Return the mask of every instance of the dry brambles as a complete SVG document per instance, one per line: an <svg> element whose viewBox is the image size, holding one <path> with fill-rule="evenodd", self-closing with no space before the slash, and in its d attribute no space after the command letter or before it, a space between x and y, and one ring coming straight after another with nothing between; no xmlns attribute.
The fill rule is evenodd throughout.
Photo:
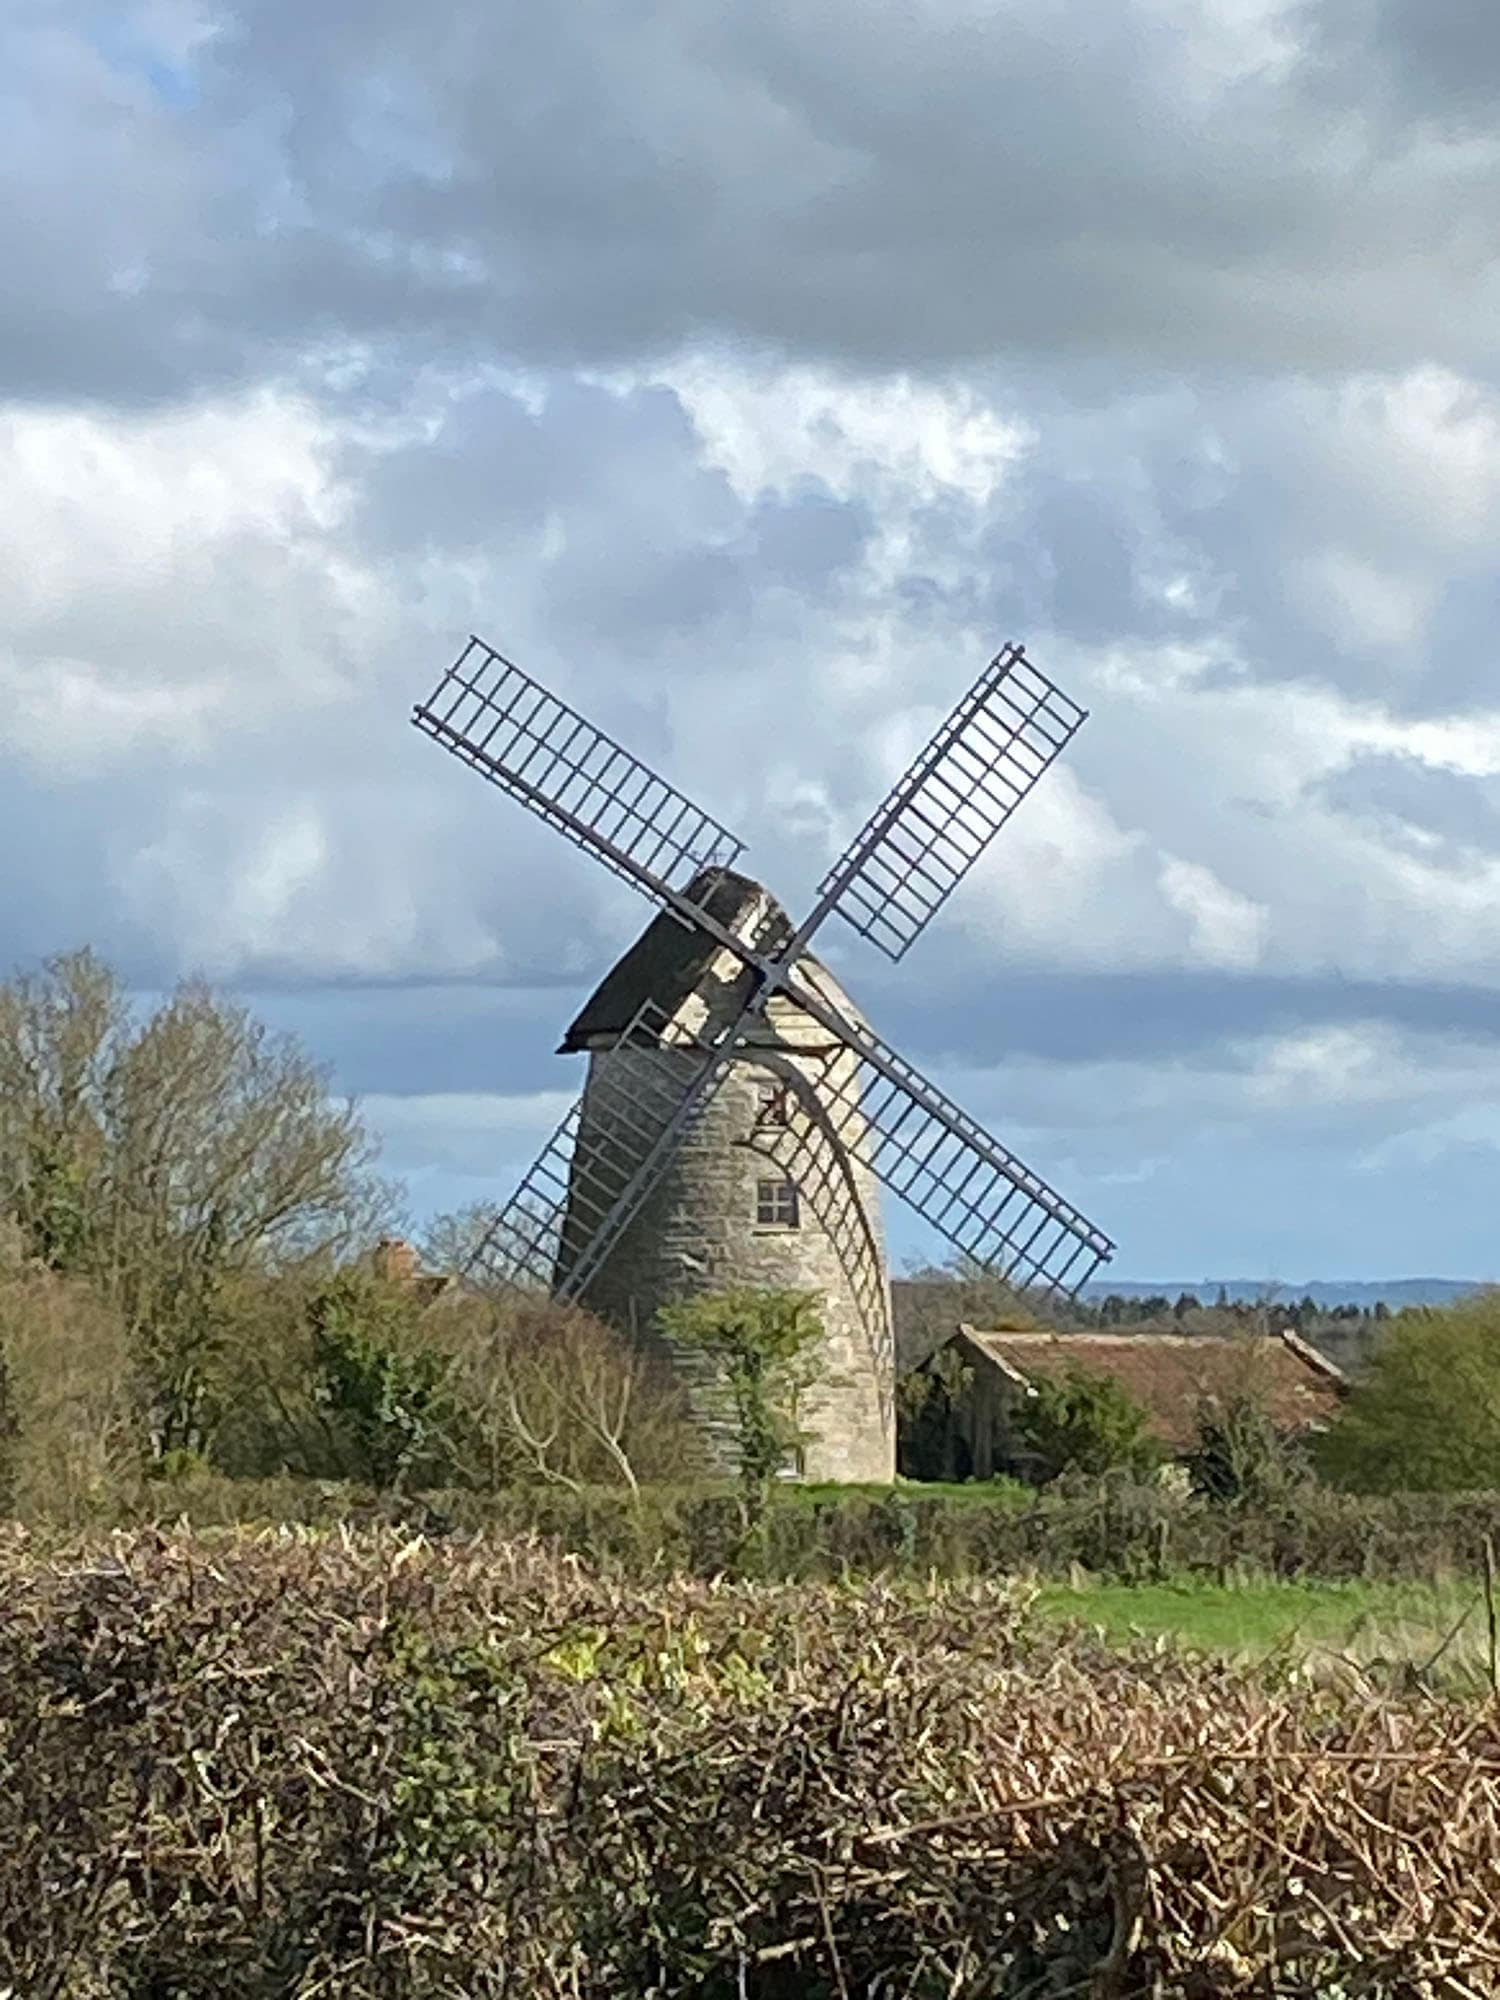
<svg viewBox="0 0 1500 2000"><path fill-rule="evenodd" d="M287 1531L119 1538L45 1558L15 1539L0 1555L0 1992L46 2000L116 1996L724 1996L958 2000L958 1996L1483 1996L1500 1992L1500 1731L1492 1708L1420 1695L1386 1701L1153 1652L1127 1657L1035 1628L1006 1585L787 1585L604 1581L534 1545Z"/></svg>

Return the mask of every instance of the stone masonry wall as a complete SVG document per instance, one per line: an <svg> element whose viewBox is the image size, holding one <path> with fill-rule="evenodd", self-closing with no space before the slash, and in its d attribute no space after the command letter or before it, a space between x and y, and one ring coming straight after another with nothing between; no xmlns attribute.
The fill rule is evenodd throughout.
<svg viewBox="0 0 1500 2000"><path fill-rule="evenodd" d="M807 1017L777 1001L761 1031L754 1054L736 1063L588 1287L585 1303L615 1324L651 1335L657 1309L672 1298L739 1285L797 1288L817 1295L826 1335L817 1384L800 1414L810 1437L803 1472L811 1480L890 1480L895 1466L894 1369L890 1300L876 1183L857 1158L858 1135L846 1111L830 1119L822 1085L830 1074L845 1075L850 1059ZM675 1356L712 1453L723 1463L732 1452L732 1428L701 1357ZM800 1228L761 1225L756 1218L758 1181L792 1179L800 1194ZM608 1064L613 1087L640 1055L625 1048L602 1048L591 1053L580 1146L588 1144L590 1103ZM789 1086L786 1124L762 1122L762 1085ZM821 980L847 1011L848 1003L824 973Z"/></svg>

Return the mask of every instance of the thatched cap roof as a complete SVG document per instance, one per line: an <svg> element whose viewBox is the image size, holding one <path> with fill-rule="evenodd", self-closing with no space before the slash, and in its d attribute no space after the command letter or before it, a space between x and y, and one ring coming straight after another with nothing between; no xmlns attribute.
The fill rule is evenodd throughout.
<svg viewBox="0 0 1500 2000"><path fill-rule="evenodd" d="M990 1365L1020 1385L1058 1376L1071 1366L1109 1376L1149 1413L1151 1431L1167 1446L1180 1451L1193 1445L1199 1408L1203 1401L1250 1393L1262 1403L1278 1427L1294 1434L1328 1423L1347 1389L1341 1371L1293 1333L1248 1336L984 1331L961 1324L952 1341L970 1364Z"/></svg>
<svg viewBox="0 0 1500 2000"><path fill-rule="evenodd" d="M670 1016L704 983L722 949L708 934L690 928L671 913L663 910L605 976L565 1034L559 1053L572 1053L588 1047L598 1039L622 1034L648 999ZM726 928L745 934L757 919L792 927L778 904L755 880L727 869L713 869L693 879L685 893ZM748 989L748 974L734 981Z"/></svg>

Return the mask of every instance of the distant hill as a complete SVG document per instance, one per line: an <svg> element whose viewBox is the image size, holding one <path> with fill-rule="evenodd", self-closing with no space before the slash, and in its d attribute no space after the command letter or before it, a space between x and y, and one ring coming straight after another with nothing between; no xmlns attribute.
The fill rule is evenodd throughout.
<svg viewBox="0 0 1500 2000"><path fill-rule="evenodd" d="M1310 1296L1319 1307L1330 1308L1341 1305L1372 1306L1382 1302L1390 1307L1444 1304L1480 1289L1480 1281L1439 1278L1412 1278L1384 1281L1320 1280L1296 1282L1288 1281L1207 1278L1153 1282L1105 1279L1085 1285L1080 1296L1091 1301L1110 1296L1137 1298L1164 1296L1173 1300L1186 1291L1206 1305L1212 1305L1222 1290L1230 1302L1254 1302L1271 1296L1294 1301Z"/></svg>

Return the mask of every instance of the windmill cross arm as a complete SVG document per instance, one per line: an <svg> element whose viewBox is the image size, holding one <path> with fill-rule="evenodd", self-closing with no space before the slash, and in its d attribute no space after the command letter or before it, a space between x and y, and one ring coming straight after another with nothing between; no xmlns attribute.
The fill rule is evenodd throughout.
<svg viewBox="0 0 1500 2000"><path fill-rule="evenodd" d="M680 914L694 910L688 888L707 871L734 866L744 845L722 825L601 730L488 645L473 637L428 699L413 710L415 725L655 902Z"/></svg>
<svg viewBox="0 0 1500 2000"><path fill-rule="evenodd" d="M1071 1296L1114 1251L1114 1243L1076 1208L863 1024L852 1022L794 976L787 981L787 995L843 1044L821 1086L848 1148L965 1256L998 1270L1019 1285L1039 1285Z"/></svg>
<svg viewBox="0 0 1500 2000"><path fill-rule="evenodd" d="M580 1298L683 1139L721 1085L732 1053L732 1036L711 1044L682 1032L658 1006L648 1000L625 1029L609 1062L592 1069L584 1096L573 1105L502 1210L496 1214L472 1258L472 1270L487 1282L521 1290L547 1290L562 1298Z"/></svg>
<svg viewBox="0 0 1500 2000"><path fill-rule="evenodd" d="M901 959L1084 721L1087 713L1033 664L1018 644L999 652L820 884L812 912L797 933L793 950L801 950L830 914L837 914L895 961Z"/></svg>

